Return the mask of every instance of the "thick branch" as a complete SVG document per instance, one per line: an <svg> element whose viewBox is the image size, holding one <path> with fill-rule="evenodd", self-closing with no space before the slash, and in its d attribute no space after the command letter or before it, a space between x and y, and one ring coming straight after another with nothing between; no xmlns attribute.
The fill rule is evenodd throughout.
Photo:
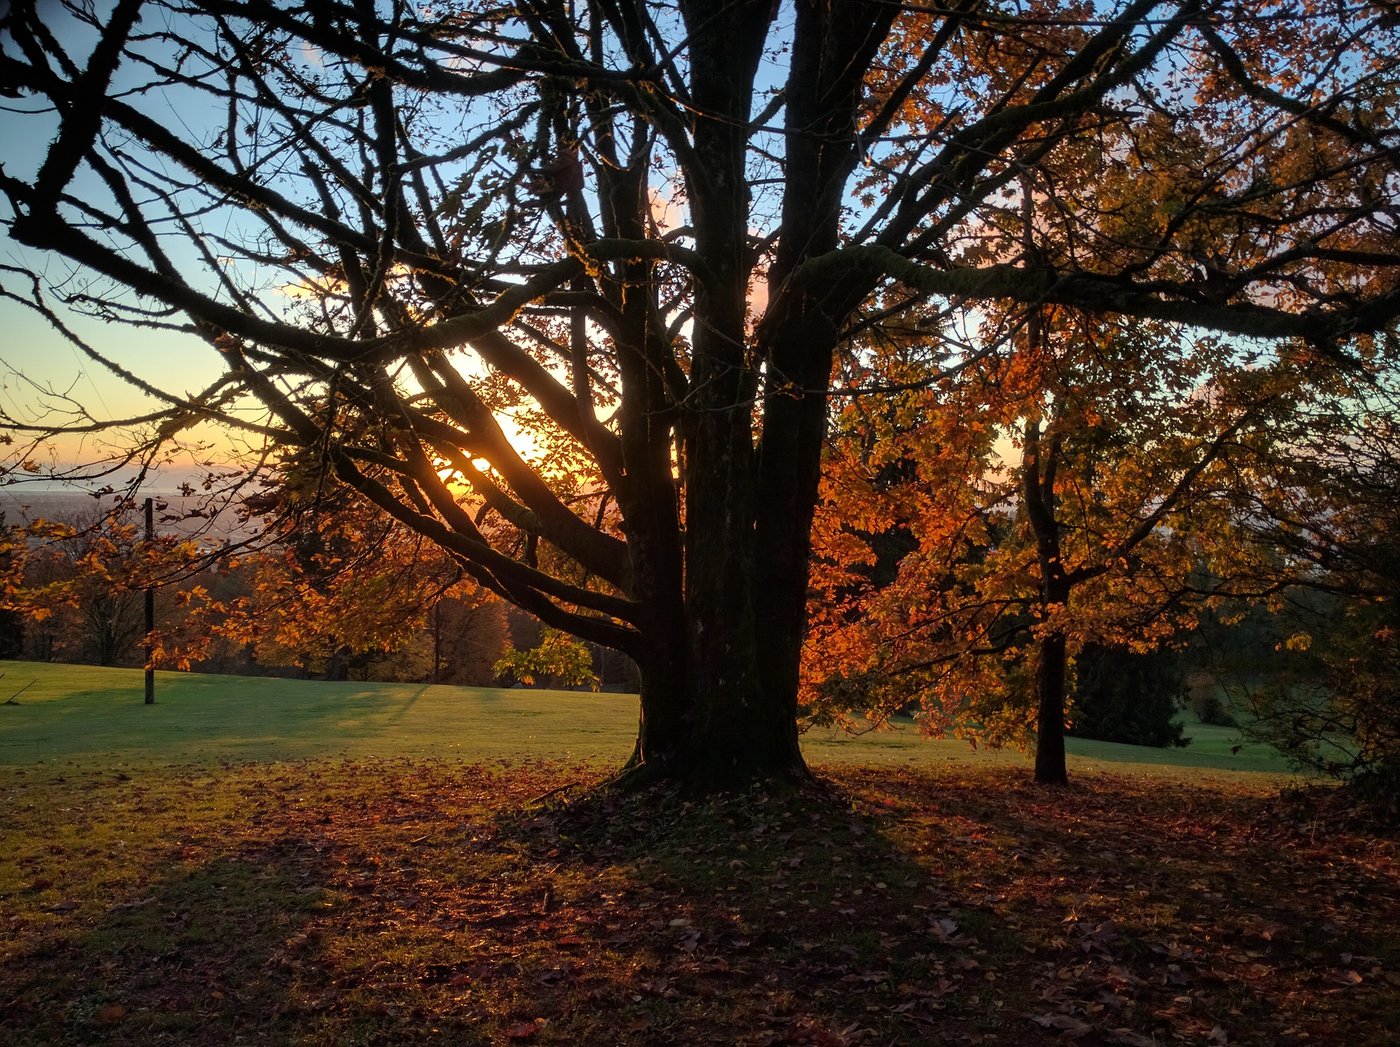
<svg viewBox="0 0 1400 1047"><path fill-rule="evenodd" d="M1350 336L1378 332L1400 316L1400 291L1383 295L1365 305L1331 311L1317 310L1297 313L1252 303L1213 305L1190 298L1192 285L1161 282L1138 284L1112 276L1083 272L1065 272L1006 264L964 268L938 268L919 264L884 246L870 245L840 249L807 261L796 271L792 281L828 284L851 275L878 275L895 279L909 287L930 294L982 300L1010 300L1026 304L1055 304L1077 307L1092 313L1111 313L1170 322L1244 336L1270 339L1299 338L1331 348Z"/></svg>

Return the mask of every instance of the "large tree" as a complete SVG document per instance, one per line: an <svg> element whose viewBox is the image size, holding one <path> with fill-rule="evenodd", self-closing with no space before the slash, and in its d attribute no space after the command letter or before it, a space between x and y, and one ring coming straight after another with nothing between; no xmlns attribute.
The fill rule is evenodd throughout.
<svg viewBox="0 0 1400 1047"><path fill-rule="evenodd" d="M798 665L806 618L809 543L834 361L843 342L916 302L970 310L982 299L1071 306L1205 326L1262 339L1299 338L1340 354L1400 311L1395 275L1397 25L1389 6L1157 0L921 4L752 0L470 0L427 7L400 1L119 0L109 5L13 3L4 25L0 83L50 145L32 165L0 174L9 234L28 249L69 258L85 277L58 292L101 317L186 331L223 357L223 375L196 395L148 384L153 440L212 417L312 451L326 472L449 551L478 581L558 628L629 653L640 666L643 704L634 771L708 784L804 773L796 729ZM1056 199L1056 249L1027 250L990 220L1018 192ZM60 322L43 275L10 271L6 288ZM499 418L511 410L548 453L541 462L512 443ZM82 348L126 377L134 372L64 327ZM1087 174L1066 185L1055 175L1070 164Z"/></svg>

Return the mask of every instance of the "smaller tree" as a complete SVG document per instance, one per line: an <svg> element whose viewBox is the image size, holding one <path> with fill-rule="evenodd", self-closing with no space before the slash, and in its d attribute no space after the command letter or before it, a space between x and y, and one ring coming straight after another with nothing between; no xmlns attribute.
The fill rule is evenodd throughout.
<svg viewBox="0 0 1400 1047"><path fill-rule="evenodd" d="M1331 387L1305 404L1297 425L1275 435L1282 449L1275 470L1258 485L1254 530L1256 539L1277 552L1269 562L1279 588L1286 582L1299 597L1275 602L1276 648L1272 678L1249 694L1255 718L1246 731L1276 746L1300 766L1355 784L1393 809L1400 790L1400 389L1382 354L1368 371L1338 371ZM1378 353L1393 354L1400 346L1393 340L1377 347Z"/></svg>
<svg viewBox="0 0 1400 1047"><path fill-rule="evenodd" d="M1254 720L1244 728L1251 735L1273 745L1300 767L1363 787L1368 791L1394 793L1400 785L1400 616L1389 601L1341 600L1329 602L1331 614L1326 621L1305 619L1293 613L1287 616L1297 630L1284 641L1286 658L1282 673L1249 694Z"/></svg>
<svg viewBox="0 0 1400 1047"><path fill-rule="evenodd" d="M224 638L251 647L262 666L293 667L303 674L338 679L442 680L469 675L481 683L505 642L500 601L464 574L459 564L435 545L392 519L372 512L332 481L308 479L291 464L282 473L283 482L248 500L247 512L264 517L260 547L243 557L242 570L249 580L245 591L224 602L201 590L197 595L196 628L187 629L185 660L202 656L201 639Z"/></svg>
<svg viewBox="0 0 1400 1047"><path fill-rule="evenodd" d="M25 623L23 615L13 606L16 594L22 589L27 545L22 529L8 523L4 513L0 511L0 659L9 659L23 656Z"/></svg>
<svg viewBox="0 0 1400 1047"><path fill-rule="evenodd" d="M586 644L556 630L544 627L538 646L523 649L513 647L495 663L495 670L498 676L530 686L557 688L585 687L595 691L599 689L599 680L593 669L592 655Z"/></svg>
<svg viewBox="0 0 1400 1047"><path fill-rule="evenodd" d="M169 534L149 541L144 538L133 503L122 499L107 510L95 509L67 520L36 519L25 530L26 543L22 575L12 580L7 593L8 608L27 620L26 654L40 659L93 663L101 665L138 665L144 660L140 644L145 637L144 592L147 586L156 586L172 577L173 565L185 563L192 554L191 544ZM168 606L173 597L165 592L161 602Z"/></svg>
<svg viewBox="0 0 1400 1047"><path fill-rule="evenodd" d="M877 416L849 410L833 447L825 518L818 521L819 581L826 605L816 607L807 695L817 711L854 705L877 718L917 700L927 730L970 735L996 744L1034 737L1037 781L1066 781L1064 737L1070 666L1086 646L1122 647L1139 654L1155 650L1192 626L1199 603L1208 596L1197 569L1203 549L1224 550L1251 436L1287 405L1280 392L1295 386L1296 359L1252 367L1228 342L1187 336L1166 325L1111 323L1076 311L1042 308L989 319L982 332L983 349L946 364L945 377L926 376L927 388L911 388L906 354L895 352L895 371L885 371L888 347L876 344L870 356L882 380L906 385L894 408ZM882 561L873 535L905 534L907 550L888 584L876 578Z"/></svg>
<svg viewBox="0 0 1400 1047"><path fill-rule="evenodd" d="M507 605L484 589L460 586L455 590L434 602L427 616L428 639L432 650L431 682L473 686L490 686L498 675L494 667L507 645Z"/></svg>

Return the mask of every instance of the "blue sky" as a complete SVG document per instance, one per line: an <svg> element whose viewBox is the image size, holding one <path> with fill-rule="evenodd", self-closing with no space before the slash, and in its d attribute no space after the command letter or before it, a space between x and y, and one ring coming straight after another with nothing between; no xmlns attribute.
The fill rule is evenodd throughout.
<svg viewBox="0 0 1400 1047"><path fill-rule="evenodd" d="M77 402L97 419L136 417L151 410L154 403L139 390L94 362L35 311L8 297L0 299L0 409L18 424L40 422L51 393ZM222 366L217 352L200 340L170 332L141 330L84 316L66 307L50 288L72 291L82 287L74 266L62 259L33 252L5 237L0 240L0 265L38 272L44 279L47 302L76 335L147 382L179 392L194 390L210 382ZM44 118L30 100L0 98L0 163L10 176L33 182L52 137L56 122ZM93 438L58 440L51 449L63 465L100 453ZM28 298L31 284L21 273L0 272L0 286L13 295ZM162 486L173 486L190 477L178 470L162 478ZM8 207L0 200L0 211L9 219ZM73 187L82 187L81 172Z"/></svg>

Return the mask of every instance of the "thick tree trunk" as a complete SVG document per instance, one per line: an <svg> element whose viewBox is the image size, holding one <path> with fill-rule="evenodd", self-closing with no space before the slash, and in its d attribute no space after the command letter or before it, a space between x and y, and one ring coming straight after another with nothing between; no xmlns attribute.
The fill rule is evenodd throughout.
<svg viewBox="0 0 1400 1047"><path fill-rule="evenodd" d="M749 232L750 192L746 175L753 82L775 8L765 0L720 4L690 0L680 6L689 26L694 101L697 111L718 118L697 120L688 189L698 249L711 273L697 289L688 396L678 421L684 496L660 514L652 498L670 484L672 457L648 426L667 412L657 366L628 372L646 412L624 424L629 476L638 486L625 498L635 599L648 608L641 656L642 719L632 767L703 788L726 788L761 778L806 779L797 728L799 666L805 631L811 520L817 498L827 408L825 392L845 319L869 290L872 278L848 278L839 286L788 287L787 277L807 259L838 247L842 190L861 153L850 133L862 95L862 77L896 10L875 5L799 6L788 114L791 183L783 197L783 228L769 282L775 293L760 331L748 330L746 315L753 263ZM633 341L649 346L650 317L643 311L633 318ZM675 533L681 534L682 562L675 561Z"/></svg>
<svg viewBox="0 0 1400 1047"><path fill-rule="evenodd" d="M1067 775L1064 726L1066 663L1066 641L1063 634L1053 633L1041 639L1036 671L1037 723L1037 737L1035 761L1035 782L1048 784L1067 784Z"/></svg>
<svg viewBox="0 0 1400 1047"><path fill-rule="evenodd" d="M682 681L669 673L657 678L643 671L641 726L631 770L652 778L676 781L687 787L702 790L731 789L757 781L773 780L795 782L810 777L800 749L796 720L788 710L786 702L776 702L750 683L758 673L754 664L747 673L737 673L732 665Z"/></svg>
<svg viewBox="0 0 1400 1047"><path fill-rule="evenodd" d="M640 776L673 779L695 789L732 788L760 778L805 778L796 725L796 674L789 685L771 686L769 666L796 664L802 622L775 617L756 594L764 579L755 519L761 481L754 427L760 380L745 321L752 261L749 231L750 192L746 174L754 80L774 9L764 0L719 4L690 0L680 5L690 33L693 104L705 117L694 128L695 163L686 172L697 251L705 258L711 276L697 287L689 380L693 390L675 416L682 497L657 498L672 485L673 458L668 431L656 429L669 404L661 367L639 366L627 379L642 395L642 411L624 417L624 445L631 490L620 501L627 515L634 598L646 608L641 652L642 716L631 769ZM653 347L652 315L639 307L629 331L639 349Z"/></svg>
<svg viewBox="0 0 1400 1047"><path fill-rule="evenodd" d="M642 672L642 715L637 746L630 769L652 778L674 780L690 788L704 790L733 788L761 780L800 781L810 777L800 749L796 720L787 702L775 701L750 683L757 675L757 666L751 664L747 673L736 673L737 665L725 666L717 672L700 672L687 681L668 673L658 676Z"/></svg>
<svg viewBox="0 0 1400 1047"><path fill-rule="evenodd" d="M692 789L724 789L763 779L803 780L809 776L798 744L796 674L805 617L805 592L784 604L759 590L773 580L771 571L762 569L752 523L753 456L741 443L732 450L731 468L691 471L689 536L703 539L687 543L683 585L657 585L647 601L654 610L646 627L647 644L639 660L642 684L642 716L632 768L649 776L678 780ZM642 579L673 577L673 572L635 561ZM722 411L707 420L713 438L722 438ZM733 428L746 434L747 424L733 417ZM709 461L724 460L724 455L711 455Z"/></svg>

